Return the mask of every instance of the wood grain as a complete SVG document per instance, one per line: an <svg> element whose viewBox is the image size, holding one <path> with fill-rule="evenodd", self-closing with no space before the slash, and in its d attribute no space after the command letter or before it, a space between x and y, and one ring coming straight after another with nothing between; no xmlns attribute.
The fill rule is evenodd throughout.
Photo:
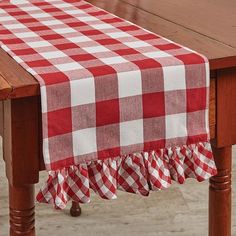
<svg viewBox="0 0 236 236"><path fill-rule="evenodd" d="M217 105L217 112L216 116L217 120L217 136L216 143L217 147L223 147L235 144L236 142L236 124L235 120L236 114L236 106L235 108L236 100L236 68L230 68L223 70L219 70L217 74L217 88L216 86L217 93L217 97L216 101Z"/></svg>
<svg viewBox="0 0 236 236"><path fill-rule="evenodd" d="M236 1L232 0L228 0L226 5L224 0L207 0L209 1L201 0L196 1L194 0L181 0L177 1L169 0L147 0L143 1L137 0L122 0L122 2L125 2L157 16L170 22L174 22L175 24L191 30L219 42L232 47L232 48L236 48Z"/></svg>
<svg viewBox="0 0 236 236"><path fill-rule="evenodd" d="M0 136L4 137L3 136L3 103L4 102L0 101Z"/></svg>
<svg viewBox="0 0 236 236"><path fill-rule="evenodd" d="M14 60L4 51L0 47L0 100L8 98L15 98L32 96L39 95L39 85L35 78L32 76L24 69Z"/></svg>
<svg viewBox="0 0 236 236"><path fill-rule="evenodd" d="M216 84L216 78L213 78L212 76L210 83L210 93L209 110L209 118L210 134L210 138L213 139L215 138L216 134L216 102L216 88L215 90Z"/></svg>
<svg viewBox="0 0 236 236"><path fill-rule="evenodd" d="M12 88L6 80L0 75L0 101L3 100L7 99L12 90Z"/></svg>
<svg viewBox="0 0 236 236"><path fill-rule="evenodd" d="M3 139L4 147L4 156L6 164L6 172L8 179L9 183L13 186L21 186L24 184L33 184L38 182L39 174L39 119L39 112L40 110L38 97L28 97L30 98L25 98L8 100L4 101L4 141Z"/></svg>
<svg viewBox="0 0 236 236"><path fill-rule="evenodd" d="M117 0L113 1L107 0L86 0L89 2L110 12L115 14L122 18L126 19L151 31L174 41L190 48L203 54L208 58L210 62L210 66L212 70L222 68L236 66L236 49L224 43L218 41L212 37L205 35L201 30L197 31L191 29L192 25L191 16L191 11L184 17L188 17L191 20L186 20L187 27L182 25L177 22L171 21L163 17L158 16L155 12L159 10L159 4L165 4L165 1L153 0L146 1L134 0L129 3L123 0ZM202 0L200 3L196 4L196 8L194 10L197 14L202 6L200 4L204 5L205 4ZM206 23L205 20L199 17L198 19L199 23L203 28ZM230 37L229 39L232 43L235 42L235 37ZM181 3L178 10L178 8L174 9L181 11ZM221 7L224 8L225 4L222 3ZM148 11L142 9L150 9Z"/></svg>

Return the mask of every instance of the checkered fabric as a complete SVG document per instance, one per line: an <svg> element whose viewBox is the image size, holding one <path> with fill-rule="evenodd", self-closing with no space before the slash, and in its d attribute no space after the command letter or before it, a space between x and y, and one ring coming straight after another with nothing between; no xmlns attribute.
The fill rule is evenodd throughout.
<svg viewBox="0 0 236 236"><path fill-rule="evenodd" d="M51 203L56 207L61 209L65 208L68 201L71 200L82 203L86 203L90 202L90 187L104 199L117 199L117 189L128 192L141 194L143 196L148 196L151 190L156 191L170 187L173 179L180 184L184 183L186 178L195 178L200 182L216 174L216 170L211 150L210 143L199 143L197 144L185 145L181 148L170 148L157 151L141 153L136 153L122 158L108 159L101 161L91 162L86 164L81 164L60 170L49 172L49 179L37 196L38 202Z"/></svg>
<svg viewBox="0 0 236 236"><path fill-rule="evenodd" d="M10 3L6 1L0 2L0 45L6 52L39 81L41 90L42 119L43 123L43 152L45 165L50 174L47 184L37 196L40 201L52 202L61 209L70 198L82 202L89 202L89 187L101 196L110 199L114 198L117 187L126 191L147 195L150 189L160 189L169 185L171 177L182 184L186 176L202 180L216 173L215 167L209 143L208 115L209 81L209 64L205 57L193 51L135 25L81 0L34 0Z"/></svg>

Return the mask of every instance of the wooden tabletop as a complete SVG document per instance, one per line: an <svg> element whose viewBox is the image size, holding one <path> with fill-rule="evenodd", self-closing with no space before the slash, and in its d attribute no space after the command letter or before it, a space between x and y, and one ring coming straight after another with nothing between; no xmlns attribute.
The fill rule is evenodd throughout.
<svg viewBox="0 0 236 236"><path fill-rule="evenodd" d="M211 70L232 67L236 67L236 0L228 0L226 4L224 0L197 0L130 0L86 0L89 2L104 9L158 34L206 55L209 60ZM0 100L11 98L15 98L39 95L39 86L38 82L12 59L0 48Z"/></svg>

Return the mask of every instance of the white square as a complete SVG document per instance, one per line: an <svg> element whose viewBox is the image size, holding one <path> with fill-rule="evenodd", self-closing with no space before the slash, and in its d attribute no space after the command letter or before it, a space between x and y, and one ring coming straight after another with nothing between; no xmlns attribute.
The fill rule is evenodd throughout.
<svg viewBox="0 0 236 236"><path fill-rule="evenodd" d="M209 111L207 108L205 111L205 124L206 132L209 136L210 129L209 131Z"/></svg>
<svg viewBox="0 0 236 236"><path fill-rule="evenodd" d="M45 41L36 41L34 42L27 42L27 43L30 47L35 48L45 47L52 46L49 42Z"/></svg>
<svg viewBox="0 0 236 236"><path fill-rule="evenodd" d="M209 87L210 85L210 71L209 62L207 62L205 63L206 77L206 87Z"/></svg>
<svg viewBox="0 0 236 236"><path fill-rule="evenodd" d="M97 151L97 147L96 132L96 128L86 128L88 129L84 129L73 132L73 152L74 156L82 155L92 153Z"/></svg>
<svg viewBox="0 0 236 236"><path fill-rule="evenodd" d="M85 36L77 36L79 37L75 37L67 38L67 39L74 43L78 43L91 41L91 39L89 37Z"/></svg>
<svg viewBox="0 0 236 236"><path fill-rule="evenodd" d="M51 52L45 52L39 53L46 59L52 59L64 57L67 57L65 54L60 51L53 51Z"/></svg>
<svg viewBox="0 0 236 236"><path fill-rule="evenodd" d="M34 14L30 14L33 18L38 19L49 17L50 15L46 13L32 13Z"/></svg>
<svg viewBox="0 0 236 236"><path fill-rule="evenodd" d="M143 41L135 41L133 42L124 42L124 44L131 48L135 48L146 47L150 47L151 45Z"/></svg>
<svg viewBox="0 0 236 236"><path fill-rule="evenodd" d="M164 85L165 91L179 90L186 89L185 72L185 66L183 65L178 65L176 66L171 66L163 67L164 81Z"/></svg>
<svg viewBox="0 0 236 236"><path fill-rule="evenodd" d="M51 163L49 151L49 142L48 138L44 138L43 141L43 152L44 160L45 164L49 164Z"/></svg>
<svg viewBox="0 0 236 236"><path fill-rule="evenodd" d="M164 57L170 57L171 55L162 51L157 51L159 50L151 52L146 53L142 53L147 57L156 59Z"/></svg>
<svg viewBox="0 0 236 236"><path fill-rule="evenodd" d="M92 27L99 30L104 29L109 29L114 28L112 25L108 24L103 23L105 24L100 24L92 25Z"/></svg>
<svg viewBox="0 0 236 236"><path fill-rule="evenodd" d="M71 5L67 3L58 3L60 4L56 4L54 5L58 8L64 8L71 7Z"/></svg>
<svg viewBox="0 0 236 236"><path fill-rule="evenodd" d="M131 71L127 72L117 73L118 78L119 96L120 97L126 97L138 95L142 94L142 87L141 72L139 71Z"/></svg>
<svg viewBox="0 0 236 236"><path fill-rule="evenodd" d="M33 32L23 32L21 33L15 33L15 35L19 38L27 38L34 37L38 38L38 35Z"/></svg>
<svg viewBox="0 0 236 236"><path fill-rule="evenodd" d="M36 11L39 9L37 7L31 6L26 6L28 7L24 6L21 6L21 9L27 12L32 11Z"/></svg>
<svg viewBox="0 0 236 236"><path fill-rule="evenodd" d="M116 39L119 38L127 37L131 37L131 35L121 31L120 32L106 33L107 35L111 37Z"/></svg>
<svg viewBox="0 0 236 236"><path fill-rule="evenodd" d="M107 65L117 64L129 62L122 57L118 56L116 57L104 58L100 58L101 61Z"/></svg>
<svg viewBox="0 0 236 236"><path fill-rule="evenodd" d="M92 53L90 54L95 53L106 52L110 50L103 46L95 46L93 47L84 47L83 49L89 53Z"/></svg>
<svg viewBox="0 0 236 236"><path fill-rule="evenodd" d="M84 22L97 21L98 19L94 17L90 16L86 16L82 17L77 17L78 20L79 18L79 20Z"/></svg>
<svg viewBox="0 0 236 236"><path fill-rule="evenodd" d="M13 24L4 24L4 27L8 29L23 29L28 28L22 24L16 23Z"/></svg>
<svg viewBox="0 0 236 236"><path fill-rule="evenodd" d="M42 23L43 24L47 26L59 25L63 24L61 21L57 20L48 20L46 21L41 21Z"/></svg>
<svg viewBox="0 0 236 236"><path fill-rule="evenodd" d="M171 138L186 137L187 135L187 128L186 117L186 113L178 113L180 114L166 115L166 137L167 139Z"/></svg>
<svg viewBox="0 0 236 236"><path fill-rule="evenodd" d="M47 90L46 86L42 86L40 87L41 97L41 101L42 111L43 113L47 112Z"/></svg>
<svg viewBox="0 0 236 236"><path fill-rule="evenodd" d="M68 27L66 28L54 29L52 30L59 34L73 33L77 31L71 28Z"/></svg>
<svg viewBox="0 0 236 236"><path fill-rule="evenodd" d="M7 52L8 52L12 50L5 45L1 45L1 48L5 50Z"/></svg>
<svg viewBox="0 0 236 236"><path fill-rule="evenodd" d="M6 21L10 21L15 19L14 18L10 16L2 16L1 15L0 20L2 23Z"/></svg>
<svg viewBox="0 0 236 236"><path fill-rule="evenodd" d="M143 120L141 119L137 120L136 120L124 122L120 123L120 145L122 146L126 146L134 144L138 144L143 143Z"/></svg>
<svg viewBox="0 0 236 236"><path fill-rule="evenodd" d="M21 58L17 56L13 56L13 59L20 64L24 62Z"/></svg>
<svg viewBox="0 0 236 236"><path fill-rule="evenodd" d="M74 106L86 104L95 103L95 87L94 78L90 77L92 78L88 78L76 80L70 82L71 86L71 105Z"/></svg>
<svg viewBox="0 0 236 236"><path fill-rule="evenodd" d="M19 0L10 0L10 3L15 4L19 4L20 5L28 2L26 1L28 0L21 0L23 1Z"/></svg>
<svg viewBox="0 0 236 236"><path fill-rule="evenodd" d="M71 15L84 13L84 12L78 9L74 9L76 10L64 10L66 13Z"/></svg>
<svg viewBox="0 0 236 236"><path fill-rule="evenodd" d="M58 64L54 66L56 67L61 71L63 72L77 70L84 68L77 62L72 62L70 63Z"/></svg>
<svg viewBox="0 0 236 236"><path fill-rule="evenodd" d="M38 75L38 73L34 70L32 68L28 68L26 69L30 74L36 76L34 75Z"/></svg>

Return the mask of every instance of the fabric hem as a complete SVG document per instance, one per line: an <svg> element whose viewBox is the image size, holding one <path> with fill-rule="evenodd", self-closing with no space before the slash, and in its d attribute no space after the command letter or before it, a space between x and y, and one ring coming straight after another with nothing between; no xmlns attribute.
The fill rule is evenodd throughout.
<svg viewBox="0 0 236 236"><path fill-rule="evenodd" d="M66 207L67 203L71 200L82 203L90 203L90 188L103 199L117 199L117 190L140 194L143 196L148 196L150 191L156 191L168 188L172 183L173 180L181 184L183 184L187 178L194 178L200 182L214 176L217 172L213 157L210 143L208 141L177 147L160 149L149 152L140 152L129 155L108 159L92 161L86 163L75 165L59 170L53 171L49 171L49 178L38 194L37 199L38 202L51 203L56 208L62 209Z"/></svg>

